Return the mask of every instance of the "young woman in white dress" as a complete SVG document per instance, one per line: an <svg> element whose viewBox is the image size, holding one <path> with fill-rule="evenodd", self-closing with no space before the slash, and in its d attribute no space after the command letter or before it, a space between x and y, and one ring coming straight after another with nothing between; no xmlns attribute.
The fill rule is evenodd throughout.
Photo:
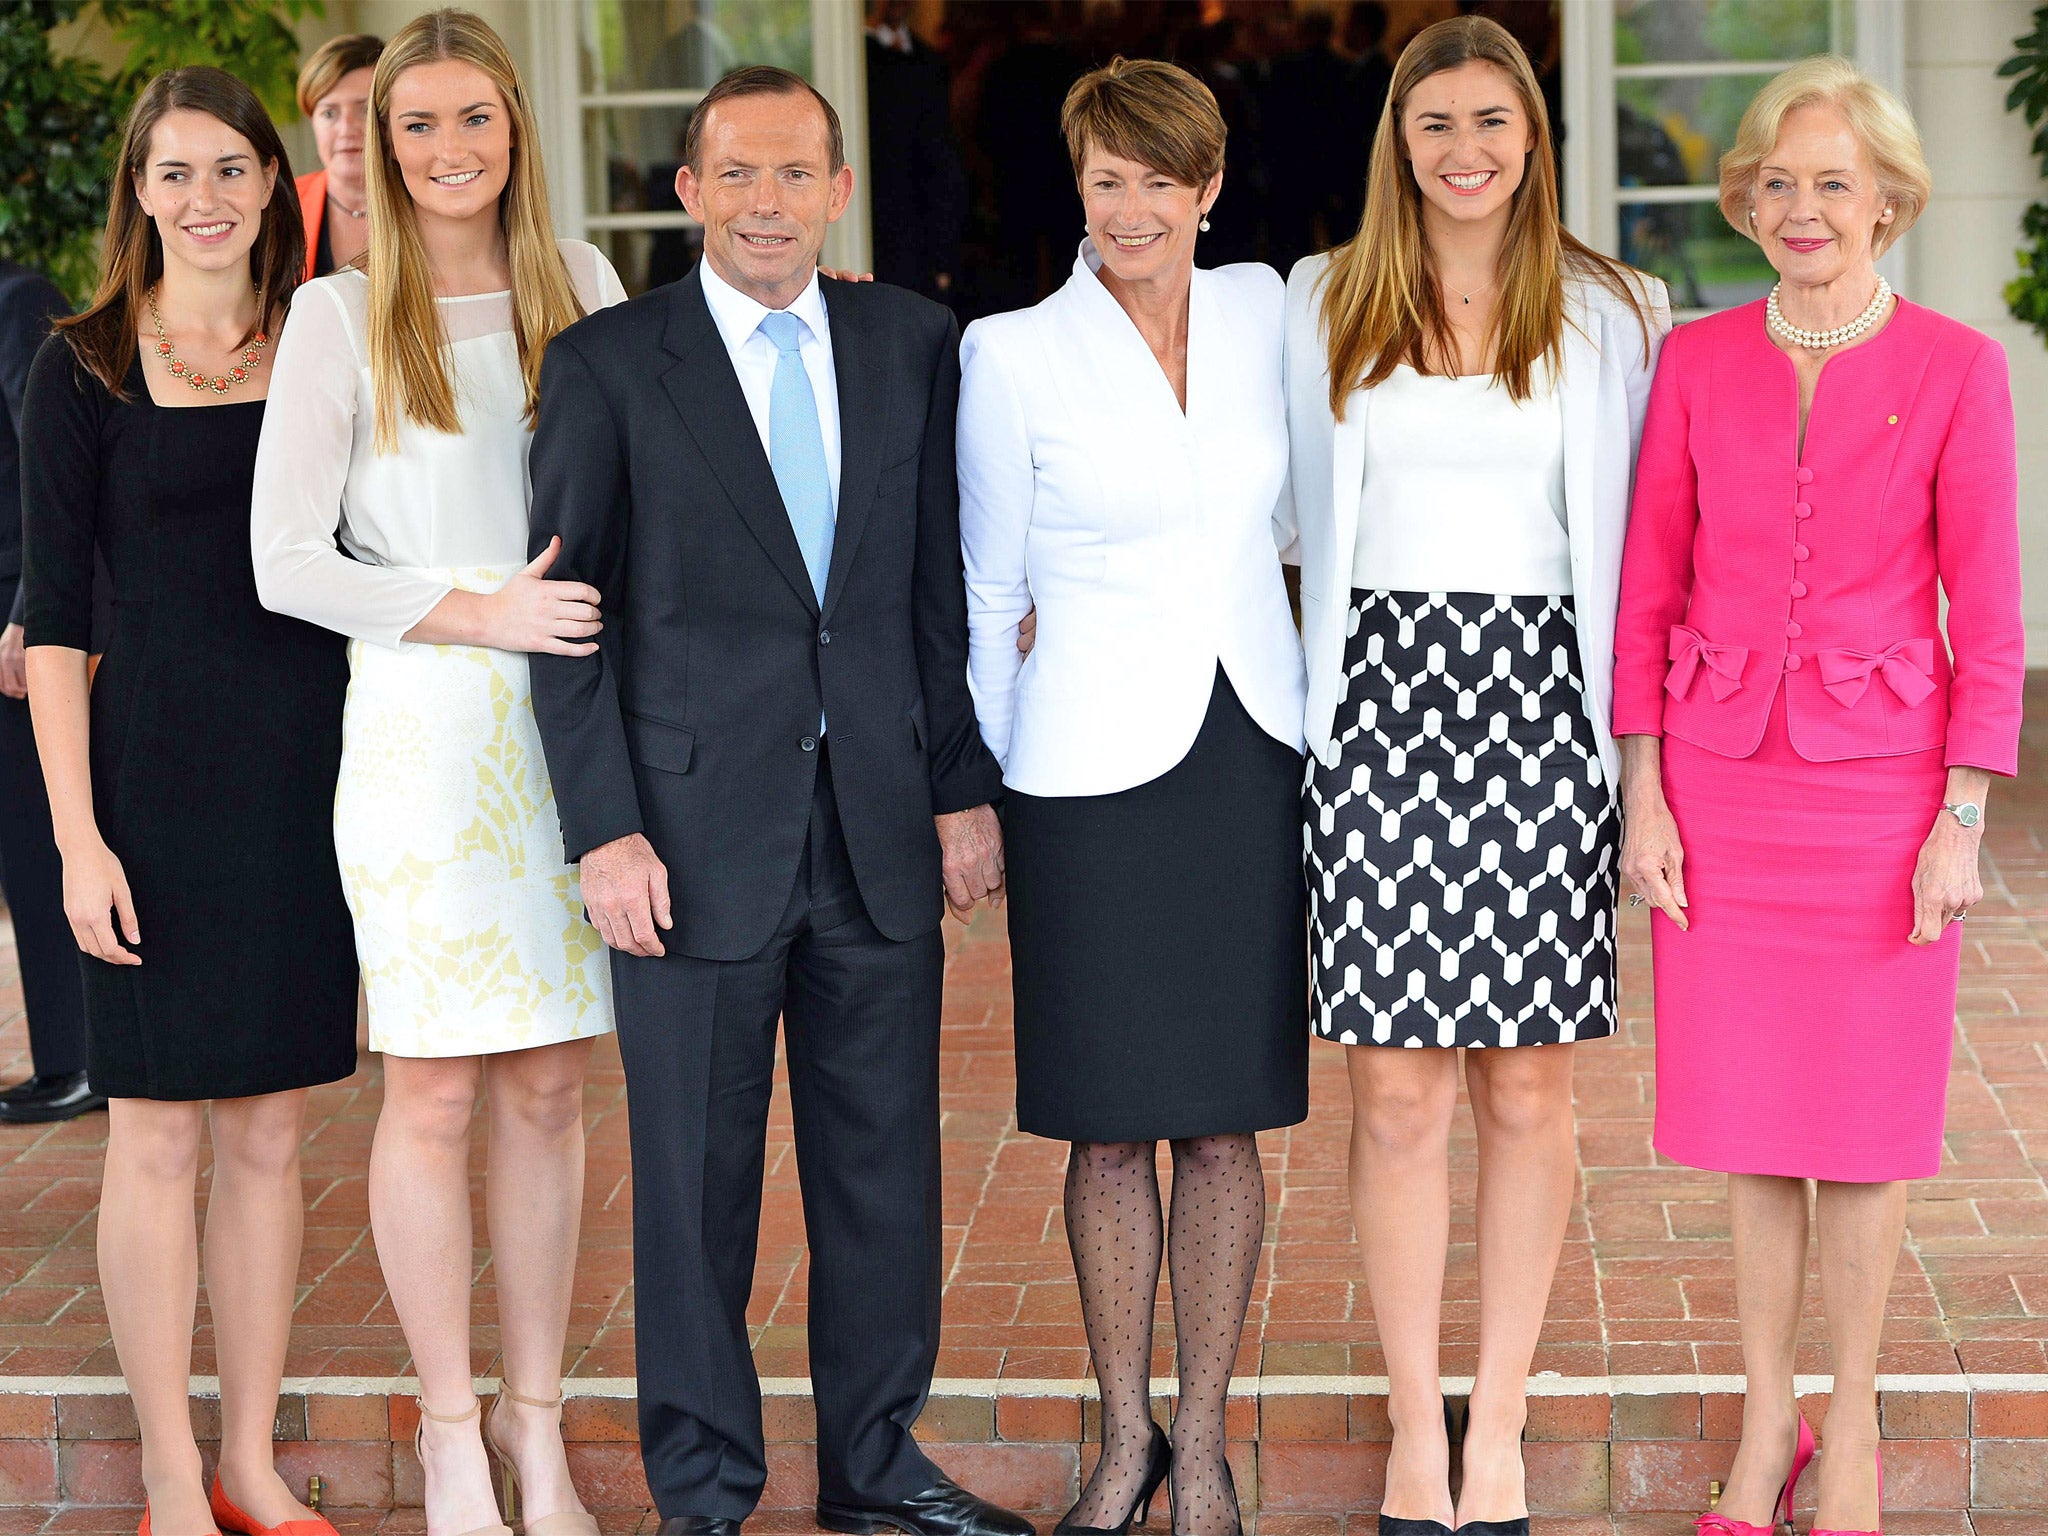
<svg viewBox="0 0 2048 1536"><path fill-rule="evenodd" d="M334 833L369 1001L371 1046L384 1054L385 1098L371 1157L369 1204L380 1260L421 1381L421 1448L430 1536L502 1529L486 1451L498 1460L535 1536L596 1535L571 1482L559 1430L560 1381L583 1186L582 1082L592 1039L613 1029L608 967L568 864L530 703L527 653L588 654L601 625L594 589L545 579L553 551L527 563L526 455L543 347L586 312L624 298L617 276L593 246L553 239L533 114L504 43L476 16L446 9L420 17L392 38L373 76L368 176L370 241L366 262L305 286L281 338L256 473L252 536L257 583L265 605L349 634L351 671ZM489 1216L505 1382L486 1425L473 1394L469 1304L473 1273L468 1169L473 1110L489 1089Z"/></svg>

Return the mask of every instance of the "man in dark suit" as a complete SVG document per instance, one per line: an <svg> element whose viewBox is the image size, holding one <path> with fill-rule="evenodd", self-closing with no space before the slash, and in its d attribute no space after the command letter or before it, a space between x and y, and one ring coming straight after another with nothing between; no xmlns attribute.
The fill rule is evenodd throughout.
<svg viewBox="0 0 2048 1536"><path fill-rule="evenodd" d="M819 282L816 258L853 191L836 114L800 76L753 66L722 79L693 114L677 191L704 229L705 259L682 280L575 324L548 347L532 457L534 548L561 536L560 567L602 592L604 633L591 657L533 657L533 696L570 858L580 860L583 901L613 954L617 1018L631 1101L641 1441L665 1536L733 1536L766 1480L759 1395L746 1332L778 1016L784 1025L811 1262L808 1300L822 1526L847 1534L897 1529L919 1536L1028 1536L1029 1524L945 1480L911 1438L936 1358L941 1286L938 1054L943 912L1000 892L999 769L980 741L964 676L967 636L955 483L956 325L947 310L890 285Z"/></svg>
<svg viewBox="0 0 2048 1536"><path fill-rule="evenodd" d="M959 265L961 240L968 218L968 183L951 123L950 76L944 57L910 30L908 0L882 0L871 8L866 44L871 215L874 275L878 281L899 285L948 303Z"/></svg>
<svg viewBox="0 0 2048 1536"><path fill-rule="evenodd" d="M18 429L29 366L56 318L71 312L61 292L40 273L0 259L0 591L7 619L0 633L0 872L14 928L30 1041L32 1076L0 1093L0 1124L50 1123L106 1107L87 1081L83 993L77 946L63 909L62 868L27 703L20 586L22 539Z"/></svg>

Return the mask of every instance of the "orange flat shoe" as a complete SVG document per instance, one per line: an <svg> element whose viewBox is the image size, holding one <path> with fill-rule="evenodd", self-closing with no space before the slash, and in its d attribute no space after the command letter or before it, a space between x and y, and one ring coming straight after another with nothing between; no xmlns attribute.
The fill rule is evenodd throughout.
<svg viewBox="0 0 2048 1536"><path fill-rule="evenodd" d="M212 1515L221 1532L234 1536L339 1536L335 1528L325 1517L316 1515L310 1519L294 1519L273 1527L262 1526L232 1503L225 1494L220 1478L217 1472L210 1491L209 1501ZM145 1526L138 1536L150 1536L145 1515Z"/></svg>

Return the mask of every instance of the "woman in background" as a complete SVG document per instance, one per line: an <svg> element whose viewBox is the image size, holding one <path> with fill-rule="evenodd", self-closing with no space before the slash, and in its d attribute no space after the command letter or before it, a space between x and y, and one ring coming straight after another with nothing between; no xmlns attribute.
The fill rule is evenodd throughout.
<svg viewBox="0 0 2048 1536"><path fill-rule="evenodd" d="M297 83L297 103L313 129L322 168L297 178L297 192L305 227L306 277L324 276L355 261L368 247L365 159L369 97L374 68L384 46L382 39L366 34L347 34L328 40L306 60Z"/></svg>
<svg viewBox="0 0 2048 1536"><path fill-rule="evenodd" d="M616 275L595 247L554 239L531 105L504 42L473 13L444 9L416 18L391 39L374 72L367 154L371 244L366 263L307 285L283 337L257 474L253 531L257 580L266 604L351 636L345 752L332 821L364 970L372 1047L384 1053L385 1093L369 1170L371 1217L381 1263L421 1381L421 1448L430 1536L498 1527L485 1443L504 1469L507 1510L533 1536L595 1536L571 1480L560 1433L560 1383L583 1191L582 1085L592 1040L613 1028L608 964L568 864L531 705L526 652L588 653L600 626L593 589L544 579L553 551L528 563L526 462L542 354L549 339L590 310L624 297ZM484 1431L472 1390L470 1152L473 1113L488 1098L487 1199L505 1381Z"/></svg>
<svg viewBox="0 0 2048 1536"><path fill-rule="evenodd" d="M2005 357L1997 341L1893 295L1874 262L1915 220L1932 190L1916 127L1902 103L1839 58L1816 57L1786 70L1753 100L1720 167L1720 207L1780 274L1770 297L1688 324L1663 352L1645 430L1616 638L1615 727L1623 739L1628 831L1622 865L1651 914L1656 1006L1656 1150L1681 1164L1727 1172L1746 1389L1742 1440L1726 1490L1702 1532L1753 1536L1786 1519L1815 1443L1795 1401L1794 1371L1815 1191L1822 1300L1833 1363L1814 1536L1875 1531L1882 1494L1876 1371L1890 1285L1903 1235L1908 1182L1939 1168L1964 916L1980 897L1979 838L1990 779L2016 773L2024 678L2014 424Z"/></svg>
<svg viewBox="0 0 2048 1536"><path fill-rule="evenodd" d="M1308 680L1306 829L1316 1033L1346 1045L1354 1108L1350 1191L1387 1372L1393 1435L1380 1531L1441 1536L1453 1519L1438 1343L1450 1217L1448 1144L1461 1052L1478 1136L1478 1353L1454 1516L1460 1531L1500 1536L1528 1530L1521 1449L1527 1382L1574 1192L1573 1044L1615 1031L1616 752L1607 728L1613 618L1633 459L1658 341L1669 324L1661 285L1591 252L1559 227L1548 114L1526 54L1496 22L1467 16L1425 28L1400 55L1374 147L1364 220L1350 244L1297 265L1289 281L1287 389Z"/></svg>
<svg viewBox="0 0 2048 1536"><path fill-rule="evenodd" d="M332 1532L293 1497L273 1468L272 1432L289 1337L303 1222L298 1160L307 1089L353 1071L356 962L328 821L340 757L345 658L333 635L262 608L246 536L251 484L272 370L269 346L302 273L302 236L283 144L253 92L221 70L187 67L152 79L131 111L111 196L100 283L91 305L43 344L26 389L23 428L27 672L37 741L64 868L65 909L82 954L91 1083L111 1101L97 1241L110 1330L140 1429L146 1534ZM203 1253L222 1411L218 1463L209 1498L188 1405L200 1255L192 1210L210 1100L213 1167ZM96 549L112 576L114 624L95 680L88 672Z"/></svg>

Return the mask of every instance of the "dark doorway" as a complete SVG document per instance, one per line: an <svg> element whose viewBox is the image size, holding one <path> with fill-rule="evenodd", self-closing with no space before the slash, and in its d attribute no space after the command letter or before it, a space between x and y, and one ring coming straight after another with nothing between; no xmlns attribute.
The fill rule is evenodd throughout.
<svg viewBox="0 0 2048 1536"><path fill-rule="evenodd" d="M1214 90L1230 130L1224 188L1203 241L1201 265L1264 260L1285 273L1298 259L1350 238L1360 215L1372 134L1378 122L1394 57L1417 30L1444 17L1474 10L1494 17L1514 32L1538 67L1554 122L1560 121L1557 0L952 0L898 0L888 7L942 58L949 73L951 121L968 186L965 225L947 292L963 320L1033 304L1064 282L1083 232L1071 166L1058 125L1061 102L1078 76L1117 55L1172 59L1199 75Z"/></svg>

